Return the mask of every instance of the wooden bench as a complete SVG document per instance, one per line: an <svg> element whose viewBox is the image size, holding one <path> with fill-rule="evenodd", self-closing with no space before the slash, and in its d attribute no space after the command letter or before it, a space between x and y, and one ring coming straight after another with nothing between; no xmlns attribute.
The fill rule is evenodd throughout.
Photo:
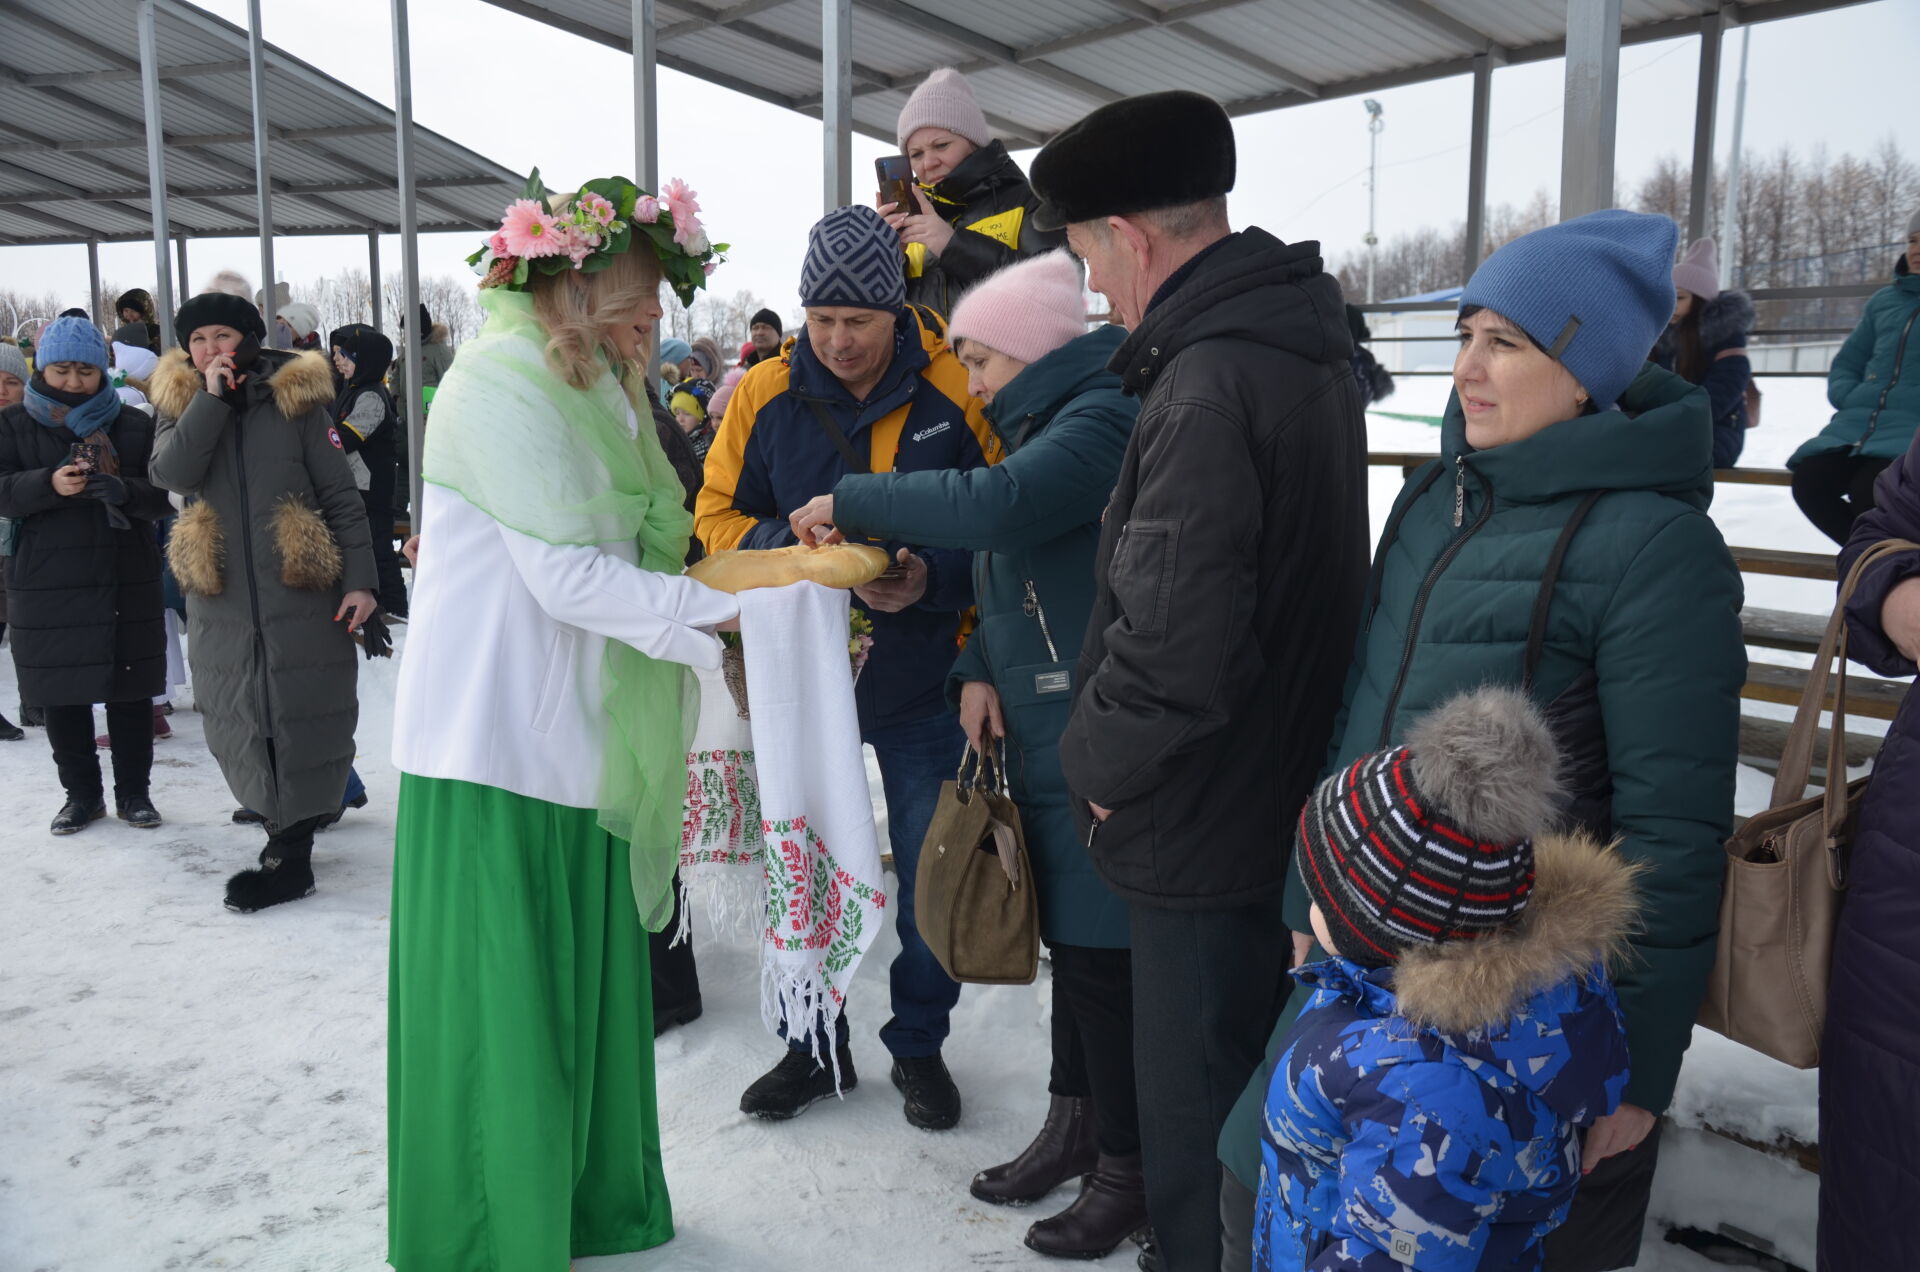
<svg viewBox="0 0 1920 1272"><path fill-rule="evenodd" d="M1838 582L1835 555L1772 549L1734 546L1729 548L1739 569L1743 572Z"/></svg>

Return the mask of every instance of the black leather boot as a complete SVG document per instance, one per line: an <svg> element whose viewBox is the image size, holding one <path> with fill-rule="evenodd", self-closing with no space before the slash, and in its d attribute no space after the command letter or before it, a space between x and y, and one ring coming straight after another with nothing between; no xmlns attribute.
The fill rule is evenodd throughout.
<svg viewBox="0 0 1920 1272"><path fill-rule="evenodd" d="M315 817L274 832L260 855L260 868L240 871L228 880L225 899L226 908L239 913L251 913L311 895L315 890L311 861L313 837L319 819Z"/></svg>
<svg viewBox="0 0 1920 1272"><path fill-rule="evenodd" d="M1147 1225L1148 1218L1141 1158L1138 1154L1122 1158L1100 1155L1095 1169L1083 1178L1079 1196L1061 1213L1031 1225L1024 1242L1032 1249L1050 1257L1100 1259Z"/></svg>
<svg viewBox="0 0 1920 1272"><path fill-rule="evenodd" d="M1044 1124L1032 1142L1014 1160L977 1172L970 1185L972 1195L991 1204L1025 1205L1041 1199L1060 1185L1095 1168L1097 1158L1091 1101L1085 1098L1052 1095Z"/></svg>

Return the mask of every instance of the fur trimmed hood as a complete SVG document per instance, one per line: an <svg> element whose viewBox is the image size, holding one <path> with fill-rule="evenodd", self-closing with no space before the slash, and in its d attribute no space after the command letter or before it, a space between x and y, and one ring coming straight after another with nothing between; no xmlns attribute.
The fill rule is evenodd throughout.
<svg viewBox="0 0 1920 1272"><path fill-rule="evenodd" d="M1757 321L1754 303L1746 292L1728 288L1701 307L1698 331L1701 349L1710 356L1724 349L1743 347ZM1670 324L1662 333L1655 347L1656 360L1671 362L1676 353L1677 343L1673 328Z"/></svg>
<svg viewBox="0 0 1920 1272"><path fill-rule="evenodd" d="M1586 976L1597 967L1613 965L1624 953L1638 921L1638 899L1635 880L1641 869L1589 836L1579 833L1543 836L1534 842L1536 881L1526 913L1511 929L1477 940L1408 948L1391 973L1398 1013L1418 1026L1451 1036L1465 1036L1511 1018L1533 997L1563 981Z"/></svg>
<svg viewBox="0 0 1920 1272"><path fill-rule="evenodd" d="M293 352L263 349L254 373L263 376L272 388L275 407L284 417L293 418L319 407L327 407L335 397L333 370L326 357L316 350ZM182 416L196 394L204 389L204 379L195 372L185 350L176 347L165 354L149 378L149 397L161 414L175 420Z"/></svg>

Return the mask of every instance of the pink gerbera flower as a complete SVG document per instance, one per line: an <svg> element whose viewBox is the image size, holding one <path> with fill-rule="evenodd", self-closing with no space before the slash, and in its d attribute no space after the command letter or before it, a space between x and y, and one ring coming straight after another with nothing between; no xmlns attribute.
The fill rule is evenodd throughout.
<svg viewBox="0 0 1920 1272"><path fill-rule="evenodd" d="M527 258L538 258L562 254L566 249L557 221L535 200L520 199L510 205L499 232L509 255Z"/></svg>
<svg viewBox="0 0 1920 1272"><path fill-rule="evenodd" d="M590 219L604 226L610 223L616 217L616 210L610 202L602 196L589 192L579 200L579 206Z"/></svg>

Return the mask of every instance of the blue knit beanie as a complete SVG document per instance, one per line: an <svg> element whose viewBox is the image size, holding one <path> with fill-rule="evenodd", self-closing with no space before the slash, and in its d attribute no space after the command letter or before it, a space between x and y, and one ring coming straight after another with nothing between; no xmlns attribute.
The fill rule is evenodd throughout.
<svg viewBox="0 0 1920 1272"><path fill-rule="evenodd" d="M1671 275L1679 231L1671 218L1608 208L1529 233L1501 247L1476 270L1461 294L1461 309L1473 306L1491 310L1518 326L1566 367L1590 395L1597 410L1609 410L1640 371L1671 315L1676 298Z"/></svg>
<svg viewBox="0 0 1920 1272"><path fill-rule="evenodd" d="M85 363L106 371L108 367L108 353L104 336L90 321L79 317L60 317L42 331L36 348L35 365L40 369L61 362Z"/></svg>
<svg viewBox="0 0 1920 1272"><path fill-rule="evenodd" d="M659 347L660 362L677 365L692 355L691 345L686 341L678 338L668 338L661 341Z"/></svg>
<svg viewBox="0 0 1920 1272"><path fill-rule="evenodd" d="M898 312L906 303L904 258L899 237L873 207L855 205L832 210L812 227L800 281L801 302L804 307L843 306Z"/></svg>

